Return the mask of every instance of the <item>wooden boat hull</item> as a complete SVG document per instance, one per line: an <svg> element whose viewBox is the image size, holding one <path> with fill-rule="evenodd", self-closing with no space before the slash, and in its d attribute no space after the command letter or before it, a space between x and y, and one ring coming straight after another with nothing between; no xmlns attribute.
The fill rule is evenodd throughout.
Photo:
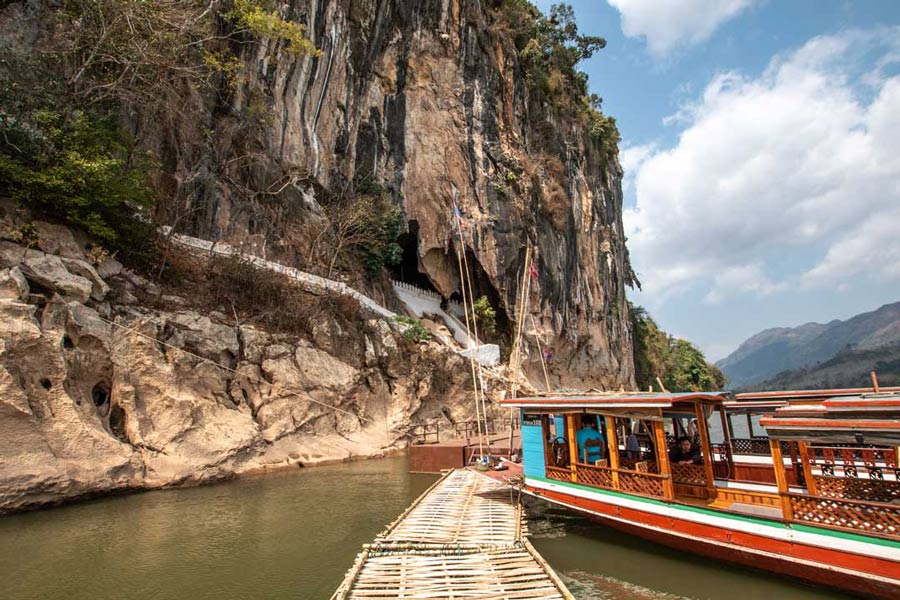
<svg viewBox="0 0 900 600"><path fill-rule="evenodd" d="M791 526L761 518L740 516L700 507L671 503L540 478L527 477L525 491L535 496L568 508L600 522L631 534L681 550L805 580L814 584L837 588L870 598L900 599L900 543L890 540L805 526Z"/></svg>

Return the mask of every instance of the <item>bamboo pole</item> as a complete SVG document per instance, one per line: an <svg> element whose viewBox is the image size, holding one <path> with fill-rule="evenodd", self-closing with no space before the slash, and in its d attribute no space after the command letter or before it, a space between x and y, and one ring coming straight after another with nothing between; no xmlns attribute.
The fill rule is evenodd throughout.
<svg viewBox="0 0 900 600"><path fill-rule="evenodd" d="M469 317L469 313L465 291L463 264L461 254L461 246L463 245L461 229L458 219L454 216L458 233L459 245L456 249L460 279L460 284L463 294L463 304L465 320L467 340L471 341L472 338L470 328ZM476 412L476 420L479 439L479 453L482 457L484 453L483 446L483 435L480 416L479 399L478 380L475 367L475 355L474 348L472 348L469 357L470 366L473 383L473 389ZM475 346L478 347L478 341L476 336Z"/></svg>
<svg viewBox="0 0 900 600"><path fill-rule="evenodd" d="M540 340L540 336L537 331L537 326L533 315L529 315L531 319L533 328L534 328L536 333L536 337L535 337L541 362L545 382L546 389L549 393L551 390L548 372L546 365L546 362L544 358L543 349Z"/></svg>
<svg viewBox="0 0 900 600"><path fill-rule="evenodd" d="M523 269L522 283L519 288L520 296L517 300L517 308L518 314L516 315L517 325L517 333L514 348L513 375L512 397L516 399L518 388L518 377L520 368L522 332L524 327L525 308L529 290L528 272L531 258L531 246L526 247L525 265Z"/></svg>
<svg viewBox="0 0 900 600"><path fill-rule="evenodd" d="M467 256L463 248L462 257L466 275L463 292L465 296L465 288L467 288L470 296L470 304L472 311L472 326L476 345L476 349L480 344L477 322L474 305L475 301L467 259ZM481 413L484 420L486 443L489 455L492 453L491 448L491 441L490 437L487 433L487 420L486 405L482 365L478 360L477 365L478 378L480 386ZM462 230L457 220L457 227L459 231L461 246L462 244ZM474 358L474 348L472 354Z"/></svg>

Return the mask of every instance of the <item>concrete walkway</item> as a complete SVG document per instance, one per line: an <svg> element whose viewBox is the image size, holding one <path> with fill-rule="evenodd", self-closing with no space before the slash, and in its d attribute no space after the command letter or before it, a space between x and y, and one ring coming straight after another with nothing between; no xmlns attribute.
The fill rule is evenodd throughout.
<svg viewBox="0 0 900 600"><path fill-rule="evenodd" d="M298 283L304 289L313 293L331 293L354 298L365 308L385 319L395 319L398 315L382 306L371 298L344 283L324 278L301 270L245 253L231 245L223 242L214 242L172 232L171 227L165 226L160 228L163 235L173 242L185 247L210 255L228 256L242 256L257 267L285 275ZM498 364L500 359L499 348L493 344L480 345L466 335L465 328L457 319L440 308L440 298L437 294L400 282L392 282L399 297L418 318L426 314L434 314L444 317L455 339L464 349L458 353L468 357L470 352L481 365L490 366ZM439 339L444 345L452 346L447 339Z"/></svg>

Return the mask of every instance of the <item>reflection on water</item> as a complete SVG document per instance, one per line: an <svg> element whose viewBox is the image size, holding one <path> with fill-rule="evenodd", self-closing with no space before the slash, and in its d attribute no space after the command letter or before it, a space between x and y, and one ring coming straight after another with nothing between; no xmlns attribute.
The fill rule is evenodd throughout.
<svg viewBox="0 0 900 600"><path fill-rule="evenodd" d="M804 585L790 580L677 551L604 526L532 498L527 498L527 505L533 545L564 579L578 599L655 600L707 599L762 600L784 599L795 600L841 600L848 596Z"/></svg>
<svg viewBox="0 0 900 600"><path fill-rule="evenodd" d="M435 480L434 476L408 475L404 458L394 458L278 473L199 488L160 491L106 499L61 508L0 518L0 597L8 600L31 598L72 600L108 598L150 599L329 598L364 543L368 542Z"/></svg>
<svg viewBox="0 0 900 600"><path fill-rule="evenodd" d="M403 457L279 473L198 488L161 491L105 499L54 509L0 518L0 598L58 600L104 599L157 600L182 598L217 600L261 598L327 599L350 567L356 554L436 478L430 475L408 475ZM786 598L792 600L835 599L842 597L772 577L689 556L621 534L535 501L529 505L534 545L561 574L579 599L649 600Z"/></svg>

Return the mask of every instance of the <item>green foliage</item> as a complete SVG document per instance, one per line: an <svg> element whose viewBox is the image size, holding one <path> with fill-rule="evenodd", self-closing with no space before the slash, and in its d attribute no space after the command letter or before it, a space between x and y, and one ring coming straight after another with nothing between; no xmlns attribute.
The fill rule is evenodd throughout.
<svg viewBox="0 0 900 600"><path fill-rule="evenodd" d="M362 224L368 233L369 242L360 247L364 257L364 262L369 272L374 274L380 271L383 267L399 264L402 258L402 248L398 242L404 223L402 213L399 208L393 206L388 209L369 212L367 218Z"/></svg>
<svg viewBox="0 0 900 600"><path fill-rule="evenodd" d="M281 18L275 10L267 10L259 0L234 0L234 7L229 16L237 25L256 37L280 40L284 42L288 52L296 56L309 54L317 57L321 53L305 36L306 31L304 25Z"/></svg>
<svg viewBox="0 0 900 600"><path fill-rule="evenodd" d="M489 336L496 334L496 313L486 296L482 296L473 302L473 311L478 328L480 333Z"/></svg>
<svg viewBox="0 0 900 600"><path fill-rule="evenodd" d="M654 320L642 307L629 304L632 329L635 372L635 377L639 389L645 390L652 386L657 387L656 378L665 378L665 371L670 357L670 336L663 331Z"/></svg>
<svg viewBox="0 0 900 600"><path fill-rule="evenodd" d="M76 111L65 114L45 109L40 109L12 115L4 111L0 124L0 182L15 199L36 212L81 228L111 249L134 253L140 249L141 241L149 240L150 230L144 216L156 199L150 183L150 174L155 165L145 156L133 152L133 142L116 123L113 117Z"/></svg>
<svg viewBox="0 0 900 600"><path fill-rule="evenodd" d="M512 36L530 96L538 100L546 100L561 113L585 119L592 139L599 144L604 154L609 158L615 155L620 138L614 119L604 116L600 110L602 98L588 92L588 76L576 66L606 46L606 41L602 37L579 35L573 8L566 4L552 4L549 16L545 16L528 0L503 0L497 13L497 26Z"/></svg>
<svg viewBox="0 0 900 600"><path fill-rule="evenodd" d="M242 76L241 48L251 36L280 40L291 55L319 53L304 36L304 26L281 18L273 7L258 0L235 0L227 12L217 13L220 2L180 1L65 0L49 4L41 53L4 48L0 65L0 188L40 214L86 231L106 246L126 257L148 252L153 228L148 218L156 198L151 185L158 165L136 149L141 145L120 127L123 114L138 131L178 130L180 136L191 137L190 124L184 121L185 103L196 102L197 92L223 76L231 89L250 80ZM257 87L247 90L247 121L265 125L267 111ZM390 249L376 248L384 262L391 259ZM223 33L222 18L233 25Z"/></svg>
<svg viewBox="0 0 900 600"><path fill-rule="evenodd" d="M651 386L658 388L657 377L662 381L667 389L673 392L721 390L727 383L725 376L716 366L706 362L703 353L686 340L674 338L661 329L649 314L641 307L629 304L633 336L635 373L636 381L639 388L645 390Z"/></svg>
<svg viewBox="0 0 900 600"><path fill-rule="evenodd" d="M674 392L701 391L716 389L717 383L710 369L710 365L706 362L703 353L689 342L682 339L675 339L672 345L670 358L665 378L663 380L667 389Z"/></svg>
<svg viewBox="0 0 900 600"><path fill-rule="evenodd" d="M599 145L605 157L609 160L617 154L618 150L618 143L622 140L614 118L606 115L591 106L587 108L589 119L589 132L593 141Z"/></svg>
<svg viewBox="0 0 900 600"><path fill-rule="evenodd" d="M398 316L393 319L398 323L407 326L402 333L405 338L418 343L431 340L433 335L424 327L419 319L403 316Z"/></svg>

